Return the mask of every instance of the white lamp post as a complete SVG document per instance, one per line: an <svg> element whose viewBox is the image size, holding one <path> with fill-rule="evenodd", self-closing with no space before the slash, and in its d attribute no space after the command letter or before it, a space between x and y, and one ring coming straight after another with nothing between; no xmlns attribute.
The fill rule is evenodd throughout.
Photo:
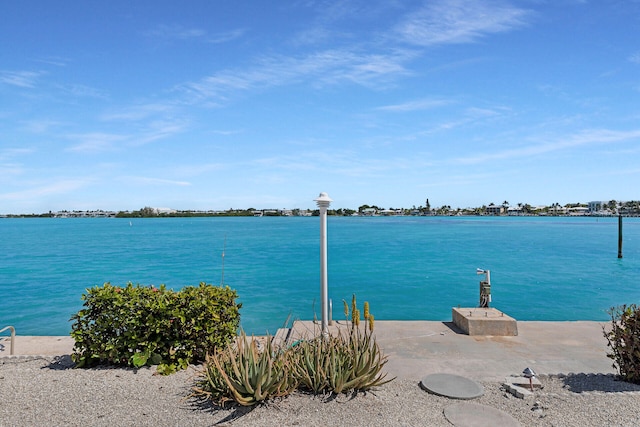
<svg viewBox="0 0 640 427"><path fill-rule="evenodd" d="M327 263L327 210L333 200L325 192L321 192L315 200L320 211L320 265L321 287L321 302L322 318L321 329L323 336L328 335L328 306L328 286Z"/></svg>

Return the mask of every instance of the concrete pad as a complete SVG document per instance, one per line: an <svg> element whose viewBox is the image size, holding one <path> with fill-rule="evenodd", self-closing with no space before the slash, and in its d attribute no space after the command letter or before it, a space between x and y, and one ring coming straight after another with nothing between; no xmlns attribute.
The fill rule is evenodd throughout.
<svg viewBox="0 0 640 427"><path fill-rule="evenodd" d="M459 327L462 331L469 335L498 336L518 336L517 323L515 319L494 308L452 308L452 318L455 325Z"/></svg>
<svg viewBox="0 0 640 427"><path fill-rule="evenodd" d="M532 386L534 390L542 388L542 385L540 381L536 376L530 379L522 376L511 376L506 378L505 383L512 384L520 387L530 389Z"/></svg>
<svg viewBox="0 0 640 427"><path fill-rule="evenodd" d="M375 320L374 336L384 355L389 357L384 369L389 375L412 380L433 373L452 373L479 381L492 381L502 384L507 376L520 375L525 367L530 367L539 375L547 375L577 373L592 373L613 374L617 373L607 356L608 348L601 328L609 323L589 321L566 321L562 322L528 321L518 321L518 336L468 336L451 322L431 321L387 321ZM295 321L287 336L290 343L303 336L313 336L320 331L319 326L311 321ZM335 322L329 329L330 333L336 333L339 329L346 330L351 325L348 321Z"/></svg>
<svg viewBox="0 0 640 427"><path fill-rule="evenodd" d="M488 406L469 402L463 402L448 406L444 410L444 414L448 421L458 427L493 427L497 426L504 427L516 427L521 426L520 422L505 412Z"/></svg>
<svg viewBox="0 0 640 427"><path fill-rule="evenodd" d="M533 396L535 391L541 389L542 385L538 378L534 377L530 379L522 376L517 377L515 376L511 376L506 378L505 382L503 384L504 389L509 392L516 397L523 399L526 399Z"/></svg>
<svg viewBox="0 0 640 427"><path fill-rule="evenodd" d="M438 395L455 399L467 400L480 397L485 394L483 386L474 381L458 375L450 374L431 374L421 380L420 385L424 390L432 393Z"/></svg>
<svg viewBox="0 0 640 427"><path fill-rule="evenodd" d="M532 392L529 388L525 388L512 384L505 383L503 385L505 390L512 394L514 396L521 399L527 399L534 396L534 392Z"/></svg>
<svg viewBox="0 0 640 427"><path fill-rule="evenodd" d="M70 355L73 351L73 347L75 343L74 339L70 336L21 336L17 335L13 344L14 348L14 356L59 355ZM11 342L11 337L0 337L0 358L10 356Z"/></svg>
<svg viewBox="0 0 640 427"><path fill-rule="evenodd" d="M547 375L577 373L617 374L606 354L610 350L604 337L602 327L609 327L609 322L577 321L554 322L536 321L518 321L518 336L468 336L451 322L431 321L386 321L376 320L374 334L377 342L389 362L383 367L389 378L396 377L414 380L433 373L449 373L463 376L478 381L491 381L502 384L507 376L519 376L525 367L530 367L539 375ZM72 353L74 342L72 337L16 336L15 355L68 355ZM289 345L302 337L317 336L320 332L320 326L311 321L297 321L280 336L282 341L288 341ZM8 356L10 345L9 337L0 337L0 358ZM348 330L350 323L343 321L335 322L330 328L330 334Z"/></svg>

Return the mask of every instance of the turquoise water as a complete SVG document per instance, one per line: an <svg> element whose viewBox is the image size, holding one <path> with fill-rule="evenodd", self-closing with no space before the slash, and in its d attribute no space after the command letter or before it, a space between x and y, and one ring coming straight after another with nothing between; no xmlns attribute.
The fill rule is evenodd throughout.
<svg viewBox="0 0 640 427"><path fill-rule="evenodd" d="M354 292L361 303L367 300L377 320L451 320L451 307L478 305L478 267L491 270L493 306L520 320L607 320L607 308L617 304L640 303L640 218L624 218L624 259L617 259L618 218L466 217L328 217L329 296L333 301L333 318L342 319L342 299L349 300ZM220 285L222 278L222 253L224 248L224 283L238 291L243 327L251 334L274 333L291 314L292 318L312 319L315 311L320 317L319 286L319 217L252 217L248 218L176 218L130 219L0 219L0 326L13 325L21 335L64 335L70 333L69 317L83 306L80 297L87 287L111 283L165 284L174 289L204 281Z"/></svg>

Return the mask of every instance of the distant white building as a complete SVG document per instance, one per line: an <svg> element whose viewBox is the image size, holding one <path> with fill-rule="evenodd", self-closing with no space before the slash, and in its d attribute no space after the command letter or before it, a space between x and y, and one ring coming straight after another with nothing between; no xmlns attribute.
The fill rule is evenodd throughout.
<svg viewBox="0 0 640 427"><path fill-rule="evenodd" d="M519 216L523 214L523 210L521 206L509 206L507 210L507 214L510 216Z"/></svg>
<svg viewBox="0 0 640 427"><path fill-rule="evenodd" d="M568 208L567 211L568 214L574 216L583 216L588 215L590 211L588 207L583 207L580 206L576 207Z"/></svg>
<svg viewBox="0 0 640 427"><path fill-rule="evenodd" d="M168 208L155 208L153 209L157 215L166 214L172 214L176 213L176 210Z"/></svg>
<svg viewBox="0 0 640 427"><path fill-rule="evenodd" d="M588 209L589 213L597 213L603 211L607 203L603 201L593 201L588 203Z"/></svg>

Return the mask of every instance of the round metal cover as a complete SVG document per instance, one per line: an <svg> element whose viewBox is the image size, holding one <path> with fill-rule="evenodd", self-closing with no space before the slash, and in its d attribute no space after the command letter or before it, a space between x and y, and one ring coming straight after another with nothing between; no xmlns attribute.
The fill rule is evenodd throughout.
<svg viewBox="0 0 640 427"><path fill-rule="evenodd" d="M522 424L510 415L505 412L489 406L468 402L461 402L449 406L444 409L444 414L448 421L455 426L476 427L492 427L496 426L505 427L518 427Z"/></svg>
<svg viewBox="0 0 640 427"><path fill-rule="evenodd" d="M476 382L467 378L457 375L440 373L429 375L422 379L420 385L423 389L434 394L456 399L473 399L481 396L485 393L483 386Z"/></svg>

